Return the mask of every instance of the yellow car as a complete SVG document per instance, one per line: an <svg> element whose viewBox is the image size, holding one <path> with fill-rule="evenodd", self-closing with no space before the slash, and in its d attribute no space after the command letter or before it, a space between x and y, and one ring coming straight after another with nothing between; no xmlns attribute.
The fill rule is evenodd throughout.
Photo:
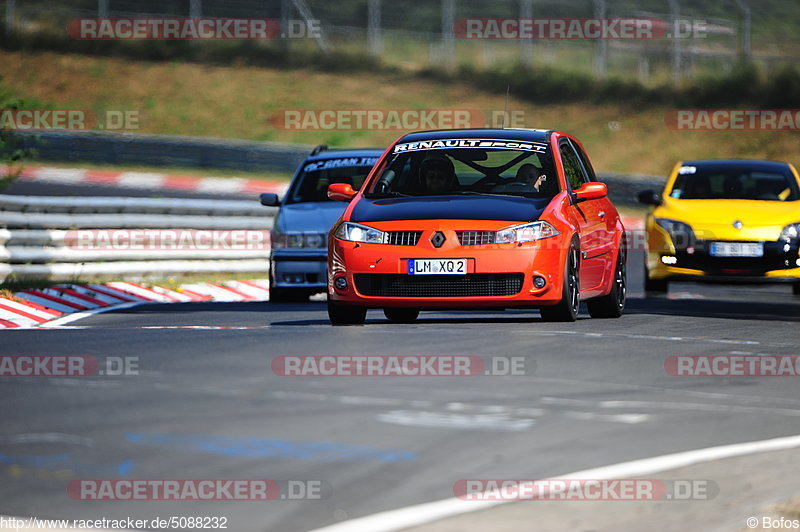
<svg viewBox="0 0 800 532"><path fill-rule="evenodd" d="M700 160L683 162L676 165L668 179L662 195L650 190L641 192L638 197L640 202L655 207L646 219L647 249L645 264L645 291L652 293L666 293L669 281L732 282L757 283L763 282L792 283L794 294L800 295L800 176L795 168L789 163L749 160Z"/></svg>

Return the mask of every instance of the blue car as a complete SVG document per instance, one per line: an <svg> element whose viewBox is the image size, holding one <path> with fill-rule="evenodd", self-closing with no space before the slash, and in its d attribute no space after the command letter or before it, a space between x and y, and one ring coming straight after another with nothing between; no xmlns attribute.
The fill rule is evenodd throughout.
<svg viewBox="0 0 800 532"><path fill-rule="evenodd" d="M345 203L330 200L327 195L328 185L336 183L348 183L355 189L359 188L384 150L380 149L329 149L325 146L318 146L299 167L284 198L280 200L277 194L268 193L260 194L261 205L279 207L273 226L271 237L270 284L270 300L274 302L300 301L315 293L327 291L327 234L346 207Z"/></svg>

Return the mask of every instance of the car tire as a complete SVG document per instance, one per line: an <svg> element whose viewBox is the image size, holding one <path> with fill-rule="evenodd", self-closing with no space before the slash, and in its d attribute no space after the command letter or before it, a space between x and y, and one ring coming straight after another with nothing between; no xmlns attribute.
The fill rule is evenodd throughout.
<svg viewBox="0 0 800 532"><path fill-rule="evenodd" d="M646 266L644 268L644 285L645 293L651 295L666 294L668 291L668 281L665 279L652 279L649 277L649 273Z"/></svg>
<svg viewBox="0 0 800 532"><path fill-rule="evenodd" d="M418 317L420 312L419 309L407 308L390 308L384 308L384 314L386 318L393 322L402 323L413 323Z"/></svg>
<svg viewBox="0 0 800 532"><path fill-rule="evenodd" d="M587 301L587 308L589 313L592 318L618 318L622 316L625 308L627 292L627 274L626 270L627 254L624 240L619 249L612 287L609 294Z"/></svg>
<svg viewBox="0 0 800 532"><path fill-rule="evenodd" d="M338 305L334 303L329 299L327 303L327 307L329 319L332 325L359 325L364 323L365 321L367 309L365 307L355 306Z"/></svg>
<svg viewBox="0 0 800 532"><path fill-rule="evenodd" d="M800 295L800 282L797 282L793 284L793 288L792 291L794 295Z"/></svg>
<svg viewBox="0 0 800 532"><path fill-rule="evenodd" d="M578 314L580 302L579 267L579 253L577 245L573 242L570 247L565 266L564 285L562 291L562 299L555 305L540 308L541 317L544 321L553 322L572 322L576 321Z"/></svg>

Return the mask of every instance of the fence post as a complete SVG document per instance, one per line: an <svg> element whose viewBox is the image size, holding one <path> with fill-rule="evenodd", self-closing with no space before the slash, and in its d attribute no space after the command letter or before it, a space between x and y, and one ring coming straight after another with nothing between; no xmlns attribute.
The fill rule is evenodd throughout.
<svg viewBox="0 0 800 532"><path fill-rule="evenodd" d="M533 39L531 38L520 40L520 51L522 63L527 66L532 66L534 57ZM533 0L520 0L520 18L523 19L533 19Z"/></svg>
<svg viewBox="0 0 800 532"><path fill-rule="evenodd" d="M98 0L98 18L104 19L109 17L109 0Z"/></svg>
<svg viewBox="0 0 800 532"><path fill-rule="evenodd" d="M442 51L445 67L447 71L453 71L455 64L455 41L454 30L455 8L455 0L442 0Z"/></svg>
<svg viewBox="0 0 800 532"><path fill-rule="evenodd" d="M15 30L15 0L6 0L5 13L5 30L7 35L13 34Z"/></svg>
<svg viewBox="0 0 800 532"><path fill-rule="evenodd" d="M752 14L750 6L746 0L735 0L743 14L742 45L742 55L749 60L752 55L751 32L751 20Z"/></svg>
<svg viewBox="0 0 800 532"><path fill-rule="evenodd" d="M190 18L202 18L202 0L190 0L189 14Z"/></svg>
<svg viewBox="0 0 800 532"><path fill-rule="evenodd" d="M380 55L382 50L381 29L381 0L368 0L368 26L367 33L369 54L376 57Z"/></svg>
<svg viewBox="0 0 800 532"><path fill-rule="evenodd" d="M674 82L680 81L681 77L682 56L679 30L680 8L677 0L667 0L671 11L671 16L673 20L672 29L672 77Z"/></svg>
<svg viewBox="0 0 800 532"><path fill-rule="evenodd" d="M605 78L607 75L608 53L608 43L602 34L599 39L595 41L595 72L598 77ZM594 15L596 19L604 19L607 15L606 4L605 0L594 0Z"/></svg>

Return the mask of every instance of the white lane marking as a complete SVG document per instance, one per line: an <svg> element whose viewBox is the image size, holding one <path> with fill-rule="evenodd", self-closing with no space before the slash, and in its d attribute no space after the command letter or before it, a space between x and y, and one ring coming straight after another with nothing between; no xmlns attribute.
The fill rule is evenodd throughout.
<svg viewBox="0 0 800 532"><path fill-rule="evenodd" d="M122 172L117 179L116 186L131 188L162 188L167 175L163 174L144 172Z"/></svg>
<svg viewBox="0 0 800 532"><path fill-rule="evenodd" d="M800 409L795 409L755 406L747 406L724 404L700 403L681 402L617 400L598 401L564 398L544 396L539 399L545 404L567 406L597 407L603 409L635 408L639 409L644 408L674 410L699 411L722 412L751 413L764 413L791 416L800 416Z"/></svg>
<svg viewBox="0 0 800 532"><path fill-rule="evenodd" d="M14 296L21 299L35 303L46 308L55 310L62 313L68 313L76 311L76 308L44 298L36 295L22 292L18 292L14 294Z"/></svg>
<svg viewBox="0 0 800 532"><path fill-rule="evenodd" d="M38 328L57 328L75 321L98 314L116 310L121 310L134 307L146 302L129 302L105 307L101 307L71 314L61 317L46 323L40 324Z"/></svg>
<svg viewBox="0 0 800 532"><path fill-rule="evenodd" d="M439 412L404 410L395 410L379 414L375 418L381 422L405 426L443 428L452 429L480 430L514 432L523 432L531 428L535 423L535 419L514 419L505 414L488 413L484 414L462 414Z"/></svg>
<svg viewBox="0 0 800 532"><path fill-rule="evenodd" d="M53 182L68 183L80 183L84 178L85 170L81 169L51 168L46 167L38 170L37 179Z"/></svg>
<svg viewBox="0 0 800 532"><path fill-rule="evenodd" d="M11 308L22 311L29 314L45 320L50 320L58 316L18 302L7 298L0 297L0 304L4 305Z"/></svg>
<svg viewBox="0 0 800 532"><path fill-rule="evenodd" d="M37 326L41 322L25 316L23 316L12 311L8 311L4 309L0 309L0 318L7 320L18 325L18 328L32 328Z"/></svg>
<svg viewBox="0 0 800 532"><path fill-rule="evenodd" d="M0 444L20 444L43 443L63 443L93 447L94 445L94 440L90 438L65 433L47 432L45 433L24 433L4 436L0 436Z"/></svg>
<svg viewBox="0 0 800 532"><path fill-rule="evenodd" d="M472 415L476 420L483 419L479 416L496 416L533 418L551 415L575 419L630 424L637 424L648 420L653 416L641 413L623 413L609 414L584 411L556 411L534 407L523 407L504 405L483 405L475 403L452 402L444 404L443 412L429 412L410 414L408 410L396 411L392 412L403 412L403 416L395 415L378 419L388 423L394 420L399 424L410 424L415 417L420 419L418 426L434 426L432 420L436 415L443 419L441 426L446 427L448 422L443 418L456 415ZM399 406L408 409L431 409L438 406L431 401L409 400L381 397L359 396L343 396L319 393L284 391L267 392L269 396L278 399L303 400L352 405L387 406ZM404 423L398 421L403 419Z"/></svg>
<svg viewBox="0 0 800 532"><path fill-rule="evenodd" d="M146 299L153 302L173 302L174 300L163 294L160 294L146 287L137 285L129 282L119 281L107 283L107 286L121 291L125 291L133 294L138 297Z"/></svg>
<svg viewBox="0 0 800 532"><path fill-rule="evenodd" d="M639 334L617 333L588 333L577 331L542 331L534 333L538 335L573 335L593 338L604 337L619 337L633 339L668 341L675 341L682 342L686 341L693 342L700 342L720 344L745 345L761 345L761 342L748 340L728 340L708 338L669 336L643 335ZM770 344L773 345L784 345L788 346L793 344ZM528 333L526 330L522 332Z"/></svg>
<svg viewBox="0 0 800 532"><path fill-rule="evenodd" d="M794 405L800 405L800 399L740 394L736 394L717 392L709 392L676 388L677 389L656 386L604 381L555 378L535 377L535 381L543 383L555 383L585 386L589 384L613 387L616 392L619 388L631 390L646 391L668 394L674 394L682 397L689 396L701 398L718 399L729 401L735 400L756 401L766 401L770 402Z"/></svg>
<svg viewBox="0 0 800 532"><path fill-rule="evenodd" d="M724 445L631 461L559 475L552 478L589 479L612 479L641 477L701 463L751 454L791 449L800 447L800 435L765 440ZM513 501L468 501L455 498L451 498L433 502L420 504L344 521L328 526L316 529L310 532L390 532L412 527L454 516L478 511L508 503Z"/></svg>
<svg viewBox="0 0 800 532"><path fill-rule="evenodd" d="M82 285L72 285L64 284L62 285L56 285L56 288L62 287L66 289L70 289L76 292L104 302L108 304L116 304L126 302L124 300L98 292Z"/></svg>

